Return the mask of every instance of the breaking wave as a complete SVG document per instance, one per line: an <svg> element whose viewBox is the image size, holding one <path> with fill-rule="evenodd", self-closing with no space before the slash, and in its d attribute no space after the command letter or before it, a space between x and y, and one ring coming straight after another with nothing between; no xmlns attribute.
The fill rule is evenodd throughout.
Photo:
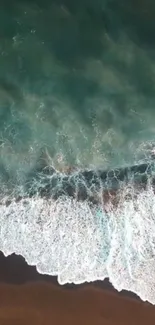
<svg viewBox="0 0 155 325"><path fill-rule="evenodd" d="M118 203L112 201L110 191L109 194L109 199L104 200L103 195L99 194L100 200L97 204L93 204L87 199L82 201L73 196L63 194L55 198L42 195L36 191L35 195L27 196L22 195L17 200L14 193L9 197L1 198L0 213L0 249L6 256L13 253L23 255L29 265L36 265L38 272L43 274L56 275L60 284L72 283L76 284L98 280L104 280L107 276L115 288L119 291L123 289L135 292L143 300L155 304L155 282L154 278L155 268L155 198L152 183L148 177L147 187L139 189L132 181L126 186L122 185L114 195L119 198ZM44 180L49 181L49 176L44 174Z"/></svg>

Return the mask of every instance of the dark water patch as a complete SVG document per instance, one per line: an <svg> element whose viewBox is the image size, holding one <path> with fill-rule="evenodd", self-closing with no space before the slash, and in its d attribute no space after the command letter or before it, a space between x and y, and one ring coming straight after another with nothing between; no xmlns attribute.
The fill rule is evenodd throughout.
<svg viewBox="0 0 155 325"><path fill-rule="evenodd" d="M117 191L123 187L131 185L136 188L146 189L146 188L150 181L153 186L154 182L154 162L151 163L138 165L122 168L111 170L104 171L100 170L96 171L90 170L80 171L75 173L71 173L67 175L58 173L51 171L51 176L49 169L49 174L46 178L46 168L45 171L45 176L44 174L44 170L39 174L35 181L31 179L27 184L26 189L27 194L31 196L38 194L44 197L51 197L55 199L61 196L65 195L75 197L79 200L95 200L96 195L101 191Z"/></svg>

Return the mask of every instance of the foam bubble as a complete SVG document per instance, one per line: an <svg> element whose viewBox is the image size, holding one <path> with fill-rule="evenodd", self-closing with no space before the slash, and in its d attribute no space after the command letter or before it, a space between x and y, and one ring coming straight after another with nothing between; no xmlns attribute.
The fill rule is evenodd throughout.
<svg viewBox="0 0 155 325"><path fill-rule="evenodd" d="M118 291L124 289L135 292L143 299L155 304L155 281L154 277L155 271L155 198L152 186L148 184L147 188L137 190L136 184L131 184L122 188L116 193L120 198L117 205L112 203L111 200L106 204L106 213L104 209L104 203L102 200L97 205L91 204L87 199L83 202L67 195L61 195L56 199L49 197L41 197L38 193L31 197L22 197L17 201L12 194L9 204L6 197L1 200L0 211L0 249L6 256L13 253L23 255L29 265L36 265L38 272L51 275L57 275L60 284L71 283L75 284L99 280L104 280L107 276Z"/></svg>

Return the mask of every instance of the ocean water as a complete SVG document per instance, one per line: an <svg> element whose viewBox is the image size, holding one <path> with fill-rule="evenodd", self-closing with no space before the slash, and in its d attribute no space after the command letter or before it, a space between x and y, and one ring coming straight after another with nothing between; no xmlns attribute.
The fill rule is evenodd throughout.
<svg viewBox="0 0 155 325"><path fill-rule="evenodd" d="M127 289L136 293L143 299L155 304L154 273L154 198L153 185L148 178L146 187L138 187L139 181L130 182L130 177L125 181L119 180L119 188L111 183L119 199L119 204L103 201L103 191L107 190L110 183L102 182L94 176L100 170L111 170L118 168L152 162L154 158L155 128L155 43L154 35L155 23L155 5L151 1L104 1L82 0L77 2L72 0L54 1L39 0L31 1L16 0L12 2L1 1L0 8L0 175L1 189L0 222L1 226L0 249L7 255L13 252L23 255L29 264L35 264L39 272L58 276L60 284L72 282L79 283L108 277L117 290ZM82 174L85 170L92 171L91 184ZM77 196L76 179L78 184L83 201ZM60 190L54 196L54 187ZM112 179L118 183L115 174ZM152 171L151 179L155 178Z"/></svg>

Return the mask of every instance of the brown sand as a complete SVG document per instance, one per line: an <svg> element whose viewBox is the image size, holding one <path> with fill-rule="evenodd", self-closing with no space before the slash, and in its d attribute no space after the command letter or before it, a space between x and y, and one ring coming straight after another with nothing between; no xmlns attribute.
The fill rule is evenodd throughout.
<svg viewBox="0 0 155 325"><path fill-rule="evenodd" d="M25 325L32 324L42 325L55 324L53 325L62 324L98 325L102 324L107 325L113 324L117 325L146 324L153 325L155 322L155 307L136 301L127 299L105 291L94 288L91 286L87 288L76 290L64 290L59 287L45 283L40 283L21 285L7 285L1 284L0 288L1 292L0 305L0 325L17 324Z"/></svg>
<svg viewBox="0 0 155 325"><path fill-rule="evenodd" d="M141 301L135 297L129 298L125 292L122 296L114 290L106 281L103 283L84 285L78 287L72 286L64 287L57 285L55 278L47 276L40 275L36 272L35 267L31 267L27 265L22 257L18 257L14 255L6 258L0 253L0 325L58 325L64 324L71 325L108 325L112 324L117 325L130 325L147 324L151 325L155 324L155 307L147 303Z"/></svg>

